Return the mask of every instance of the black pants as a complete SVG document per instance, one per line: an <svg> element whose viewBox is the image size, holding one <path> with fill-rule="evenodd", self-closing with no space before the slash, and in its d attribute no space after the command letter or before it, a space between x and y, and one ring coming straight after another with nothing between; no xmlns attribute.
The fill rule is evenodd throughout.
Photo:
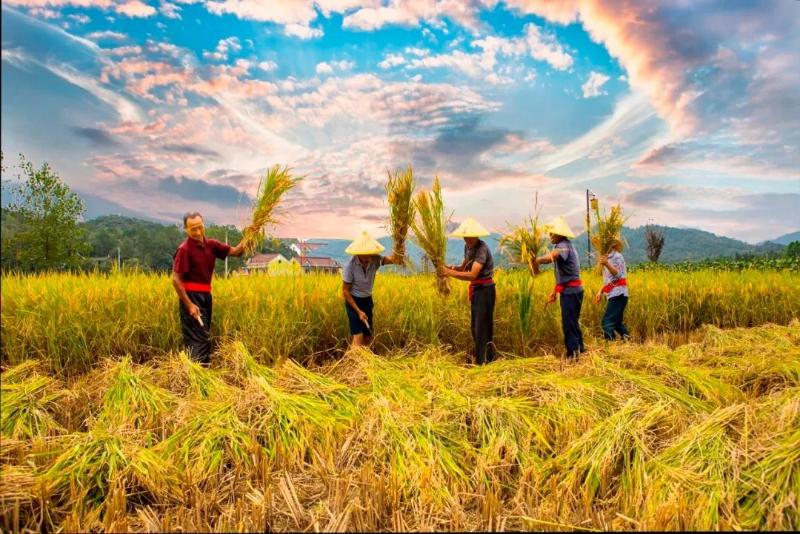
<svg viewBox="0 0 800 534"><path fill-rule="evenodd" d="M475 347L474 357L477 364L489 363L495 359L495 347L493 341L493 316L496 298L496 289L494 285L475 286L471 304L471 329Z"/></svg>
<svg viewBox="0 0 800 534"><path fill-rule="evenodd" d="M203 322L203 326L201 326L197 319L190 315L183 303L179 301L180 318L184 341L190 356L194 359L202 363L209 363L212 350L210 336L210 329L212 314L212 298L211 293L203 292L187 292L189 299L199 308Z"/></svg>
<svg viewBox="0 0 800 534"><path fill-rule="evenodd" d="M582 289L580 292L571 294L561 293L560 298L561 316L564 339L568 357L577 357L579 352L584 352L585 348L579 322L580 314L584 292Z"/></svg>
<svg viewBox="0 0 800 534"><path fill-rule="evenodd" d="M602 321L602 328L605 340L615 340L615 333L618 333L622 339L629 337L629 332L623 321L624 312L628 301L628 297L624 295L619 295L608 299L606 309Z"/></svg>

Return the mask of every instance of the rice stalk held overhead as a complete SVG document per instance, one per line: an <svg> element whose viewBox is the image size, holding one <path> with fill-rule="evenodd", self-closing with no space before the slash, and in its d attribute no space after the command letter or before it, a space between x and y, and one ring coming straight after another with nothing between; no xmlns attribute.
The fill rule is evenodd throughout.
<svg viewBox="0 0 800 534"><path fill-rule="evenodd" d="M413 221L412 227L416 241L433 264L435 268L437 278L436 285L440 295L447 296L450 291L446 277L442 274L445 263L447 240L447 225L449 218L445 213L440 184L438 177L435 177L431 191L420 191L416 194L414 204L416 211L416 216Z"/></svg>
<svg viewBox="0 0 800 534"><path fill-rule="evenodd" d="M302 178L293 177L288 166L275 165L267 171L266 175L260 182L253 208L251 224L244 229L242 241L246 254L253 254L264 240L264 229L269 225L275 225L278 221L276 210L283 196L297 184Z"/></svg>
<svg viewBox="0 0 800 534"><path fill-rule="evenodd" d="M404 170L399 170L393 173L388 171L388 181L386 187L387 197L390 213L390 229L393 241L392 255L399 261L401 265L405 266L407 261L406 248L406 240L409 229L414 219L415 211L413 196L415 185L412 166L410 165Z"/></svg>

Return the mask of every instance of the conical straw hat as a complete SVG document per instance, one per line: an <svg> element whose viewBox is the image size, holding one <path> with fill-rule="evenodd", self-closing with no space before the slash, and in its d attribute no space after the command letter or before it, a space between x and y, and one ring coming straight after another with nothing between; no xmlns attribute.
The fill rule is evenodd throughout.
<svg viewBox="0 0 800 534"><path fill-rule="evenodd" d="M554 234L569 238L574 238L575 236L574 232L570 228L562 216L558 216L552 220L547 224L544 225L544 231Z"/></svg>
<svg viewBox="0 0 800 534"><path fill-rule="evenodd" d="M372 237L365 231L363 231L360 236L356 239L346 248L345 253L352 255L369 255L378 254L386 249L385 247Z"/></svg>
<svg viewBox="0 0 800 534"><path fill-rule="evenodd" d="M481 237L490 235L490 232L485 229L482 225L472 218L466 218L451 235L453 237Z"/></svg>

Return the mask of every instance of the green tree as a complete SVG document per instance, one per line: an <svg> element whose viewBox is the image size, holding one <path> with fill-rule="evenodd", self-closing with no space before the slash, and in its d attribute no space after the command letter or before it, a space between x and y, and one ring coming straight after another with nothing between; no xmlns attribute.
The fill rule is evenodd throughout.
<svg viewBox="0 0 800 534"><path fill-rule="evenodd" d="M789 258L800 258L800 241L791 241L787 246L785 250L785 256Z"/></svg>
<svg viewBox="0 0 800 534"><path fill-rule="evenodd" d="M17 268L24 270L59 269L77 268L81 265L82 257L88 250L83 231L79 226L79 221L85 210L82 199L65 185L47 162L38 169L21 154L16 181L9 184L15 200L8 207L9 214L18 221L20 226L4 252L12 254Z"/></svg>

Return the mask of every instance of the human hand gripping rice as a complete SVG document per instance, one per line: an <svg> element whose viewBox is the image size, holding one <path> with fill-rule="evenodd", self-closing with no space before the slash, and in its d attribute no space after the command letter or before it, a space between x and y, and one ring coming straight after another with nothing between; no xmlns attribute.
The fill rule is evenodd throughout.
<svg viewBox="0 0 800 534"><path fill-rule="evenodd" d="M246 227L243 232L242 246L248 255L252 255L264 239L263 231L266 226L278 222L276 210L284 194L294 187L303 177L293 177L288 166L275 165L267 171L265 177L261 180L254 203L251 224Z"/></svg>
<svg viewBox="0 0 800 534"><path fill-rule="evenodd" d="M538 214L531 216L519 226L509 225L509 231L500 238L500 246L512 264L526 265L532 275L538 275L540 271L536 259L537 255L546 251L547 237L542 226L539 222Z"/></svg>
<svg viewBox="0 0 800 534"><path fill-rule="evenodd" d="M450 291L447 279L444 273L447 242L446 228L449 220L445 215L439 179L435 177L431 191L420 191L415 195L414 204L416 215L411 225L415 240L433 264L436 270L436 287L441 295L448 296Z"/></svg>
<svg viewBox="0 0 800 534"><path fill-rule="evenodd" d="M388 170L388 181L386 187L387 197L390 213L390 229L393 241L392 255L398 265L406 266L407 262L406 251L406 238L415 215L415 208L413 198L415 183L413 175L413 169L410 164L405 170L398 170L394 174Z"/></svg>

